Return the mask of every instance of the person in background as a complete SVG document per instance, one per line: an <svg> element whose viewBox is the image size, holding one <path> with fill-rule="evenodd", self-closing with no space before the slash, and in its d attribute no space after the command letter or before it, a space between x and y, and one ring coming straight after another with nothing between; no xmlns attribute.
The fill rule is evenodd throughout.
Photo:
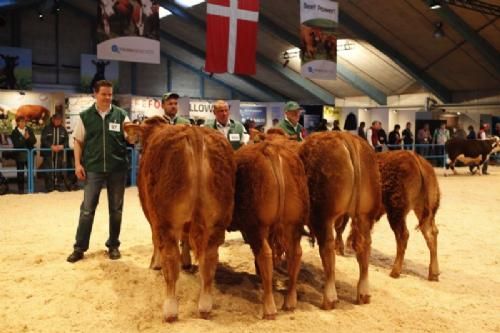
<svg viewBox="0 0 500 333"><path fill-rule="evenodd" d="M314 131L317 132L323 131L327 131L328 129L327 124L327 120L325 119L321 119L318 125L315 129Z"/></svg>
<svg viewBox="0 0 500 333"><path fill-rule="evenodd" d="M64 149L69 147L69 138L66 130L62 123L62 115L57 112L51 117L51 120L49 124L43 128L41 136L41 154L43 157L42 169L62 169L65 152ZM45 188L47 192L53 191L57 186L60 191L61 187L64 183L62 172L57 171L55 172L44 172Z"/></svg>
<svg viewBox="0 0 500 333"><path fill-rule="evenodd" d="M381 126L381 122L375 120L375 121L372 122L372 126L367 130L367 138L368 142L373 149L377 152L381 152L382 150L382 145L380 144L378 132Z"/></svg>
<svg viewBox="0 0 500 333"><path fill-rule="evenodd" d="M489 125L485 123L482 123L477 134L477 139L480 140L486 140L488 137ZM487 173L489 161L489 156L488 159L483 163L482 168L482 174L485 175L489 175L488 171ZM470 166L469 168L471 171L472 173L473 167Z"/></svg>
<svg viewBox="0 0 500 333"><path fill-rule="evenodd" d="M364 139L367 140L367 137L365 127L366 126L365 122L360 122L360 124L358 128L358 136L359 136Z"/></svg>
<svg viewBox="0 0 500 333"><path fill-rule="evenodd" d="M495 124L495 130L494 135L500 137L500 122L499 122Z"/></svg>
<svg viewBox="0 0 500 333"><path fill-rule="evenodd" d="M417 147L417 152L421 155L425 157L425 156L429 155L429 145L431 144L432 138L429 128L429 124L425 123L423 127L418 131L417 138L417 144L422 145L419 147Z"/></svg>
<svg viewBox="0 0 500 333"><path fill-rule="evenodd" d="M401 148L401 137L399 132L400 130L400 125L398 124L396 124L394 128L394 130L389 133L388 145L388 149L391 150L400 150Z"/></svg>
<svg viewBox="0 0 500 333"><path fill-rule="evenodd" d="M164 118L168 124L176 125L177 124L184 124L189 125L191 124L190 120L179 116L177 116L178 108L178 103L179 95L170 91L169 93L165 93L162 97L162 108L164 111Z"/></svg>
<svg viewBox="0 0 500 333"><path fill-rule="evenodd" d="M219 100L214 103L213 107L213 111L215 116L215 120L207 120L204 126L218 131L224 135L229 141L235 151L243 145L248 143L249 137L245 128L240 122L230 119L230 108L228 102L221 100Z"/></svg>
<svg viewBox="0 0 500 333"><path fill-rule="evenodd" d="M464 129L462 124L458 123L457 126L457 128L453 136L454 138L463 139L465 140L467 136L467 134Z"/></svg>
<svg viewBox="0 0 500 333"><path fill-rule="evenodd" d="M405 150L411 150L414 142L414 136L411 129L411 122L407 122L406 124L406 128L403 130L402 135L404 147Z"/></svg>
<svg viewBox="0 0 500 333"><path fill-rule="evenodd" d="M303 127L299 122L300 116L302 109L298 103L294 101L288 101L285 105L284 111L285 113L285 118L279 122L278 127L284 130L290 140L295 140L300 142L303 141L304 136L303 135Z"/></svg>
<svg viewBox="0 0 500 333"><path fill-rule="evenodd" d="M114 261L122 256L119 250L120 243L119 238L121 227L125 185L126 183L129 165L127 148L124 128L124 124L130 121L125 110L111 104L113 93L113 84L105 79L95 82L94 89L95 102L91 107L80 113L76 123L73 135L74 141L75 173L79 180L85 181L84 190L84 198L80 208L79 221L72 253L68 256L67 261L73 263L83 259L84 252L88 250L95 212L103 186L106 185L108 200L109 224L109 237L105 244L108 249L108 257Z"/></svg>
<svg viewBox="0 0 500 333"><path fill-rule="evenodd" d="M279 125L279 119L275 118L273 119L272 120L272 127L278 127Z"/></svg>
<svg viewBox="0 0 500 333"><path fill-rule="evenodd" d="M470 126L469 124L468 129L469 132L466 138L470 140L472 140L476 139L476 134L474 130L474 128L471 124Z"/></svg>
<svg viewBox="0 0 500 333"><path fill-rule="evenodd" d="M388 139L387 140L387 135L385 131L382 127L382 124L379 120L379 131L378 129L379 142L381 146L381 151L383 150L383 146L386 145L387 145Z"/></svg>
<svg viewBox="0 0 500 333"><path fill-rule="evenodd" d="M448 129L446 127L446 123L442 122L444 123L441 123L439 128L435 129L434 133L433 133L434 153L435 155L440 156L444 155L445 151L445 147L444 146L446 142L450 139L450 133ZM442 166L443 162L442 158L438 157L437 164L437 165Z"/></svg>
<svg viewBox="0 0 500 333"><path fill-rule="evenodd" d="M33 148L37 141L33 131L30 127L26 126L26 122L25 118L21 116L22 117L16 117L16 123L17 125L14 129L11 134L11 139L13 144L13 148L18 149L33 149ZM15 156L17 173L18 194L24 194L24 190L25 178L24 179L25 168L28 169L28 157L27 152L23 151L15 152Z"/></svg>
<svg viewBox="0 0 500 333"><path fill-rule="evenodd" d="M333 126L332 131L341 131L340 124L339 120L334 120L333 122Z"/></svg>

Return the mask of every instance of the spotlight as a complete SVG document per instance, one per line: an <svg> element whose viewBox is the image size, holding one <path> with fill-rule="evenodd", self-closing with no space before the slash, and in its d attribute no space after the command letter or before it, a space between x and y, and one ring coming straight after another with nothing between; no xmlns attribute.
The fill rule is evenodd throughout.
<svg viewBox="0 0 500 333"><path fill-rule="evenodd" d="M430 9L435 10L436 10L441 8L440 1L438 0L429 0L427 1L430 8Z"/></svg>
<svg viewBox="0 0 500 333"><path fill-rule="evenodd" d="M40 10L38 13L38 19L41 21L45 20L44 19L44 15Z"/></svg>
<svg viewBox="0 0 500 333"><path fill-rule="evenodd" d="M435 29L434 30L433 34L434 38L440 38L444 36L444 34L442 22L438 22L434 24Z"/></svg>
<svg viewBox="0 0 500 333"><path fill-rule="evenodd" d="M60 1L58 0L54 0L54 3L51 10L51 13L55 15L58 15L60 11Z"/></svg>

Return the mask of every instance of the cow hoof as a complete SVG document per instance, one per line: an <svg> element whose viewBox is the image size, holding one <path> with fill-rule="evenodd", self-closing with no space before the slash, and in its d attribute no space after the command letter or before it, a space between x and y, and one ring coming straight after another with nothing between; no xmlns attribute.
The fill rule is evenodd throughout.
<svg viewBox="0 0 500 333"><path fill-rule="evenodd" d="M324 300L322 305L322 309L325 310L330 310L335 309L339 301L337 300L330 301Z"/></svg>
<svg viewBox="0 0 500 333"><path fill-rule="evenodd" d="M209 311L200 311L199 313L201 318L206 320L210 319L210 316L211 312Z"/></svg>
<svg viewBox="0 0 500 333"><path fill-rule="evenodd" d="M171 315L173 316L169 316L165 317L165 322L170 323L172 323L178 320L178 316L176 315Z"/></svg>
<svg viewBox="0 0 500 333"><path fill-rule="evenodd" d="M400 272L394 271L395 270L391 271L390 276L393 278L399 278L400 276Z"/></svg>
<svg viewBox="0 0 500 333"><path fill-rule="evenodd" d="M371 297L370 295L366 295L360 294L358 297L358 303L359 305L368 304L370 303L370 299Z"/></svg>
<svg viewBox="0 0 500 333"><path fill-rule="evenodd" d="M283 304L282 310L289 312L293 312L295 310L295 306L289 306L285 304Z"/></svg>
<svg viewBox="0 0 500 333"><path fill-rule="evenodd" d="M263 315L263 319L268 320L275 320L276 318L276 313L272 314L265 314Z"/></svg>
<svg viewBox="0 0 500 333"><path fill-rule="evenodd" d="M438 282L439 280L439 274L435 274L429 273L428 278L429 281L434 281Z"/></svg>

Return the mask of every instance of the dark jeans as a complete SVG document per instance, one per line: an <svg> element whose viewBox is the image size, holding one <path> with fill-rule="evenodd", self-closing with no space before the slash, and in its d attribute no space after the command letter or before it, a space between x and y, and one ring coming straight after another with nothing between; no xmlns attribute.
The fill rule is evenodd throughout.
<svg viewBox="0 0 500 333"><path fill-rule="evenodd" d="M28 169L27 161L20 161L16 160L17 177L18 190L19 194L23 194L24 192L25 176L24 178L25 168Z"/></svg>
<svg viewBox="0 0 500 333"><path fill-rule="evenodd" d="M109 223L109 237L105 245L109 248L118 248L120 245L119 236L121 227L122 213L124 197L124 193L127 171L122 172L104 173L87 172L87 177L84 187L84 199L80 208L80 214L78 227L76 235L76 241L73 248L78 251L84 252L88 249L96 208L98 203L101 190L104 184L106 184L108 197Z"/></svg>
<svg viewBox="0 0 500 333"><path fill-rule="evenodd" d="M55 185L60 187L64 185L64 181L62 173L63 172L57 171L55 172L44 172L44 176L45 186L46 191L49 192L54 190ZM42 169L60 169L64 168L63 163L63 153L62 152L58 153L55 153L48 156L44 157L42 165Z"/></svg>

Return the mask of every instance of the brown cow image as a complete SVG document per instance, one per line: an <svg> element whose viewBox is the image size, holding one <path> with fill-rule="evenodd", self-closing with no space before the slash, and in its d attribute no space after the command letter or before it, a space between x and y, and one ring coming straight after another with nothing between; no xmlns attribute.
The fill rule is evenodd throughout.
<svg viewBox="0 0 500 333"><path fill-rule="evenodd" d="M365 140L347 133L332 132L314 133L306 139L300 148L299 153L304 164L308 180L310 199L310 222L312 234L317 238L321 257L326 278L323 299L323 309L330 309L334 307L338 299L335 287L335 247L333 231L333 226L342 223L345 215L349 215L353 219L351 234L349 238L356 253L360 269L360 275L357 290L357 300L359 304L369 303L370 299L368 279L368 268L371 244L371 230L374 223L380 216L383 210L381 205L380 175L376 162L375 153Z"/></svg>
<svg viewBox="0 0 500 333"><path fill-rule="evenodd" d="M17 110L15 118L22 117L27 121L37 121L41 124L45 118L49 116L50 114L48 109L40 105L21 105Z"/></svg>
<svg viewBox="0 0 500 333"><path fill-rule="evenodd" d="M304 225L307 221L309 212L309 200L306 177L303 165L298 154L279 142L262 142L240 148L235 154L235 158L237 166L235 205L231 230L240 230L246 242L249 243L256 259L256 265L261 277L264 291L263 302L263 318L268 319L274 319L277 312L272 291L273 259L277 259L286 254L289 275L288 290L283 306L284 310L293 310L297 303L297 293L296 289L302 251L300 244L301 233Z"/></svg>
<svg viewBox="0 0 500 333"><path fill-rule="evenodd" d="M430 261L428 279L432 281L438 281L439 273L437 254L437 241L438 229L435 223L435 217L440 201L440 192L438 182L432 165L419 155L409 151L393 151L376 154L381 174L382 194L382 200L389 223L395 235L397 246L397 253L390 276L396 278L400 277L409 235L406 223L406 217L412 209L419 220L418 227L421 231L427 243L430 253ZM342 234L345 224L336 227L336 248L343 252Z"/></svg>
<svg viewBox="0 0 500 333"><path fill-rule="evenodd" d="M182 238L187 239L199 262L201 285L198 309L202 318L207 318L212 310L212 286L218 258L218 248L224 241L225 231L231 222L234 200L235 168L232 149L226 138L216 131L206 128L187 126L169 126L160 116L147 119L142 125L132 124L125 125L125 130L131 137L142 136L143 147L138 178L139 195L144 213L151 226L154 249L152 265L160 263L166 283L166 299L163 306L164 319L168 322L176 321L178 314L178 303L176 297L176 282L179 276L180 264L179 242Z"/></svg>

